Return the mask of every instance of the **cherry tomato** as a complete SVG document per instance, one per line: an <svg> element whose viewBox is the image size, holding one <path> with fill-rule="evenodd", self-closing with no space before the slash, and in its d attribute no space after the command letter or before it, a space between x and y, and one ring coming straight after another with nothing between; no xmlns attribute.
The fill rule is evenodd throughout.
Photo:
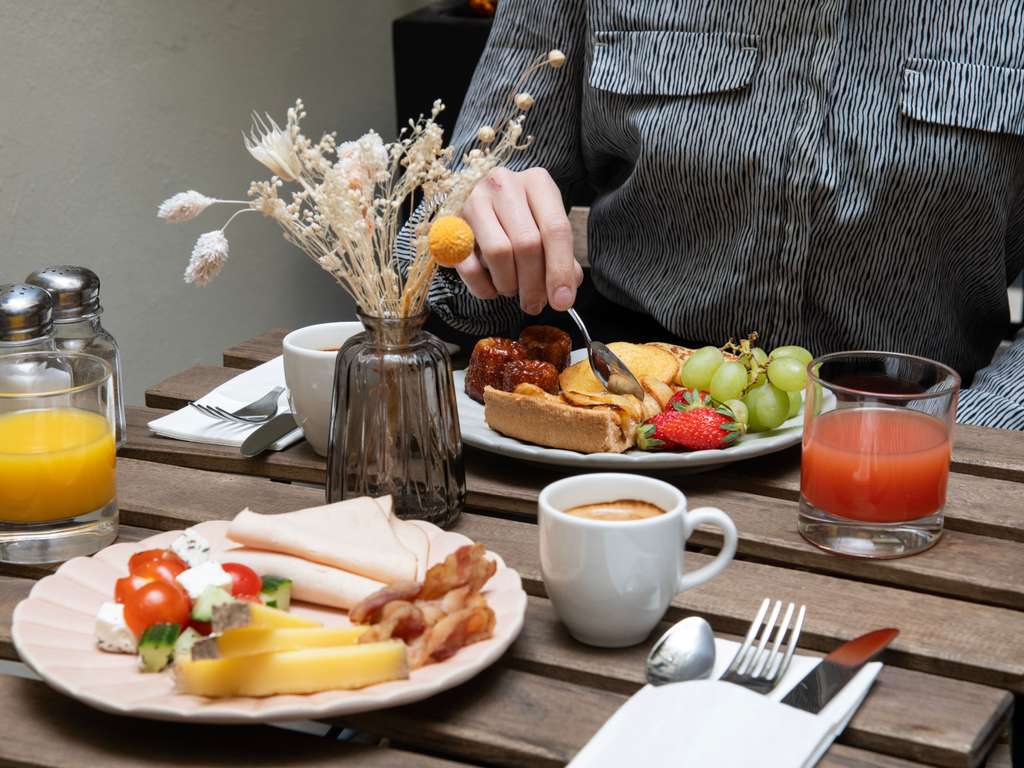
<svg viewBox="0 0 1024 768"><path fill-rule="evenodd" d="M151 582L152 579L136 576L128 576L117 579L115 589L115 602L120 603L126 603L132 594L145 585Z"/></svg>
<svg viewBox="0 0 1024 768"><path fill-rule="evenodd" d="M193 619L189 621L189 626L203 636L207 636L211 634L212 630L212 626L211 622L198 621Z"/></svg>
<svg viewBox="0 0 1024 768"><path fill-rule="evenodd" d="M135 591L125 603L125 621L135 636L139 638L145 629L157 623L174 623L183 628L189 623L191 605L188 595L180 586L162 581L152 581Z"/></svg>
<svg viewBox="0 0 1024 768"><path fill-rule="evenodd" d="M188 569L187 565L180 561L176 562L171 560L162 559L160 560L150 560L139 562L131 572L135 576L152 580L158 580L176 584L176 576Z"/></svg>
<svg viewBox="0 0 1024 768"><path fill-rule="evenodd" d="M258 598L262 585L261 579L257 573L247 566L231 562L222 564L223 569L232 576L232 584L230 592L233 597L244 599Z"/></svg>
<svg viewBox="0 0 1024 768"><path fill-rule="evenodd" d="M189 565L170 549L151 549L134 553L129 560L129 572L134 575L147 575L142 571L143 567L150 563L168 563L179 572L187 569Z"/></svg>

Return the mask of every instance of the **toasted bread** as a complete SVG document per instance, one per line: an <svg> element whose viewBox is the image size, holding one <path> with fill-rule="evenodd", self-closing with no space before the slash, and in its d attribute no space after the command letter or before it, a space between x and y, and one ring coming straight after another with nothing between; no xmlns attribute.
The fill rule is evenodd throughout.
<svg viewBox="0 0 1024 768"><path fill-rule="evenodd" d="M484 391L485 417L487 424L496 431L511 437L544 446L588 453L606 452L621 453L634 446L634 429L623 429L621 417L612 407L579 407L568 403L560 397L544 393L538 394L508 393L488 386Z"/></svg>

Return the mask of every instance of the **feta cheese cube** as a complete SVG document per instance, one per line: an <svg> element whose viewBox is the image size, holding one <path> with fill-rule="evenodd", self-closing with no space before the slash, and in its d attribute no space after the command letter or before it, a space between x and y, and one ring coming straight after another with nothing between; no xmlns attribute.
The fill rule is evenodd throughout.
<svg viewBox="0 0 1024 768"><path fill-rule="evenodd" d="M176 580L186 591L192 600L196 600L208 586L220 587L230 591L233 577L222 568L221 564L213 561L209 561L188 569L177 575Z"/></svg>
<svg viewBox="0 0 1024 768"><path fill-rule="evenodd" d="M96 618L95 631L98 647L105 651L131 654L136 652L137 645L135 636L127 626L124 617L124 605L112 602L106 602L101 605Z"/></svg>
<svg viewBox="0 0 1024 768"><path fill-rule="evenodd" d="M181 558L191 568L201 565L209 561L210 557L210 544L204 537L193 529L189 527L171 545L171 550Z"/></svg>

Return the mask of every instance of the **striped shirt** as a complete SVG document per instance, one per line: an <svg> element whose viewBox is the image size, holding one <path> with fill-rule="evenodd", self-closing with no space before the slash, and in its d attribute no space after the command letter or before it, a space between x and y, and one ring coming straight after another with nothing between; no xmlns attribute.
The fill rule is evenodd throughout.
<svg viewBox="0 0 1024 768"><path fill-rule="evenodd" d="M914 353L947 362L964 376L958 421L1024 430L1024 334L993 362L992 357L1009 323L1007 285L1024 265L1024 3L1018 0L830 0L807 3L763 0L503 0L453 136L453 146L468 147L478 127L499 114L511 84L530 58L556 47L569 57L561 71L542 71L529 86L537 101L526 122L536 142L509 165L514 171L542 165L564 189L586 188L592 195L587 252L596 289L616 304L647 314L678 337L714 343L757 329L765 348L795 342L816 352L871 348ZM508 330L522 320L517 300L478 301L470 295L454 271L442 270L429 294L433 310L457 330L480 335Z"/></svg>

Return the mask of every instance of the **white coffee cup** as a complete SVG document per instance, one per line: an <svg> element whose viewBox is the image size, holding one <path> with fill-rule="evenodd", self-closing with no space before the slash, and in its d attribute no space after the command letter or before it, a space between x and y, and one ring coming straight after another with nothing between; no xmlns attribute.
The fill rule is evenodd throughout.
<svg viewBox="0 0 1024 768"><path fill-rule="evenodd" d="M327 455L334 371L337 351L350 337L364 330L360 322L335 322L308 326L293 331L283 338L283 359L286 384L289 392L290 406L298 425L303 429L305 437L317 454L323 456Z"/></svg>
<svg viewBox="0 0 1024 768"><path fill-rule="evenodd" d="M685 494L668 483L640 475L617 473L595 473L568 477L546 486L539 495L540 561L546 590L559 617L578 641L599 647L625 647L643 642L664 615L673 598L680 592L709 580L722 571L736 553L737 531L731 519L718 508L702 507L688 512ZM598 520L566 514L565 510L576 506L620 500L635 500L653 504L666 511L662 514L638 520L614 521ZM684 573L684 544L696 526L709 523L720 527L723 534L723 547L712 562L692 572Z"/></svg>

